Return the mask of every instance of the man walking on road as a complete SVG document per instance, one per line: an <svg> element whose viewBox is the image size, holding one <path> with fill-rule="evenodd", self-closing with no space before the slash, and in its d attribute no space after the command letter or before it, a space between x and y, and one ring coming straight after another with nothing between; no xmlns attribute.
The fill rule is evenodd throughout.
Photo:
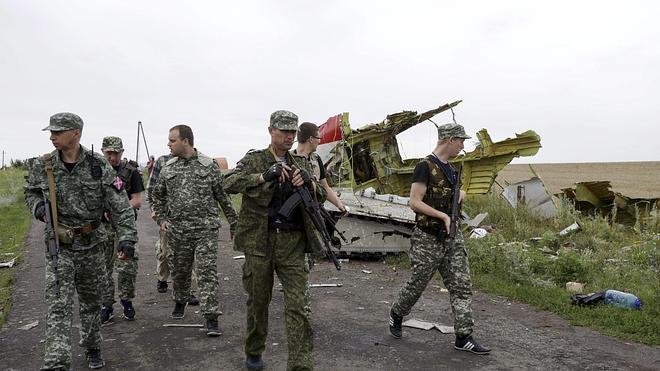
<svg viewBox="0 0 660 371"><path fill-rule="evenodd" d="M117 274L117 286L119 293L120 302L123 308L123 317L128 320L134 320L135 312L132 301L135 296L135 285L138 268L138 255L137 246L133 257L130 259L121 253L116 260L116 251L117 235L110 219L104 214L103 222L108 235L104 245L105 268L106 272L105 280L102 284L103 294L101 313L101 324L108 323L113 317L113 305L115 301L115 288L113 274L116 266ZM121 160L124 151L122 141L119 137L109 136L103 139L102 146L103 155L116 172L115 184L125 190L132 208L137 217L137 211L141 206L144 187L142 178L137 170L137 163L133 161Z"/></svg>
<svg viewBox="0 0 660 371"><path fill-rule="evenodd" d="M445 286L449 292L456 336L455 349L480 354L488 354L491 350L481 345L472 337L473 328L472 307L471 309L472 295L468 258L461 231L457 228L456 235L453 239L447 237L451 223L450 214L453 190L452 186L459 181L452 165L448 162L449 158L454 157L464 148L464 139L469 139L461 125L455 123L438 126L438 144L431 154L417 164L413 173L410 195L410 207L416 214L416 226L411 237L411 248L409 253L412 269L412 276L400 291L397 300L390 309L389 327L391 335L396 338L402 338L402 321L418 300L436 271L441 274ZM465 192L461 190L459 203L465 198Z"/></svg>
<svg viewBox="0 0 660 371"><path fill-rule="evenodd" d="M168 161L162 170L152 195L154 218L166 234L172 250L172 270L175 306L171 316L176 319L183 319L186 304L190 297L191 272L193 268L193 261L196 261L202 314L206 320L207 336L218 336L222 334L218 325L218 287L217 264L218 233L220 228L219 203L230 224L230 233L233 235L237 219L237 215L222 185L222 175L217 164L213 159L198 152L194 147L194 139L192 129L185 125L178 125L170 129L168 142L173 158Z"/></svg>
<svg viewBox="0 0 660 371"><path fill-rule="evenodd" d="M104 212L108 211L117 228L118 252L129 258L133 256L137 235L133 210L130 205L124 189L115 185L116 173L103 157L80 145L83 122L79 116L71 113L59 113L51 116L49 125L44 129L51 132L50 139L56 150L30 161L24 189L26 206L34 217L42 222L51 221L57 238L58 250L57 258L48 256L46 262L46 300L48 305L44 365L44 369L55 370L67 370L71 368L71 333L73 298L74 292L78 292L80 322L80 345L85 348L88 366L93 369L105 366L100 350L101 343L99 309L101 305L101 276L98 269L104 265L102 243L106 235L101 219ZM46 215L47 203L52 215Z"/></svg>
<svg viewBox="0 0 660 371"><path fill-rule="evenodd" d="M160 229L159 234L159 238L156 242L155 246L156 260L156 273L157 281L156 288L159 293L166 293L168 288L167 280L170 276L171 268L171 250L168 243L167 234L164 230ZM173 156L169 154L159 157L154 163L149 179L147 189L147 200L152 212L151 216L154 217L152 194L159 177L162 169L165 165ZM193 269L191 275L191 291L190 298L186 304L194 306L199 305L199 301L195 295L198 289L197 277L196 272L195 265L193 262Z"/></svg>
<svg viewBox="0 0 660 371"><path fill-rule="evenodd" d="M243 268L243 285L248 295L247 306L247 333L245 345L246 365L249 369L256 370L265 368L262 358L268 330L268 310L271 299L275 272L283 286L284 292L286 329L289 355L287 365L288 370L313 370L313 344L311 323L305 313L305 292L308 285L308 272L305 266L305 253L315 251L321 246L313 247L315 236L307 231L311 222L299 205L289 217L278 216L278 211L293 192L293 187L307 187L319 203L324 201L325 193L313 177L308 162L304 157L290 153L296 133L298 117L291 112L281 110L273 113L270 118L269 131L272 143L265 149L248 152L237 164L236 168L227 175L225 185L229 193L242 193L242 207L238 223L234 249L246 253Z"/></svg>

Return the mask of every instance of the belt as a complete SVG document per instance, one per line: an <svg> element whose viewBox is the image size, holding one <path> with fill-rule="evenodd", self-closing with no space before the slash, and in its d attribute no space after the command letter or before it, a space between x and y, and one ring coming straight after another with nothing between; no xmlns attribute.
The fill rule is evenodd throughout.
<svg viewBox="0 0 660 371"><path fill-rule="evenodd" d="M275 231L278 233L285 231L289 232L290 231L299 231L303 230L302 226L295 225L291 224L273 224L268 226L268 230L271 231Z"/></svg>
<svg viewBox="0 0 660 371"><path fill-rule="evenodd" d="M446 237L446 233L445 228L441 227L423 227L418 225L417 228L426 233L429 234L433 235L437 237L442 238Z"/></svg>
<svg viewBox="0 0 660 371"><path fill-rule="evenodd" d="M77 236L90 233L96 229L101 225L101 221L93 221L93 222L85 224L81 226L77 227L69 227L65 225L62 224L65 228L69 230L72 235Z"/></svg>

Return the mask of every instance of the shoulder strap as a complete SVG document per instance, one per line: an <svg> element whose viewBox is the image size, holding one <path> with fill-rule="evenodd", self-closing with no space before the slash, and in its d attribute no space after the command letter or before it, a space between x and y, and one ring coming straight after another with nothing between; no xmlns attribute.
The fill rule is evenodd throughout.
<svg viewBox="0 0 660 371"><path fill-rule="evenodd" d="M51 206L53 225L55 233L56 239L58 235L58 217L56 195L56 188L53 171L53 166L52 157L51 153L46 153L43 157L45 165L45 170L47 175L49 192L49 199Z"/></svg>

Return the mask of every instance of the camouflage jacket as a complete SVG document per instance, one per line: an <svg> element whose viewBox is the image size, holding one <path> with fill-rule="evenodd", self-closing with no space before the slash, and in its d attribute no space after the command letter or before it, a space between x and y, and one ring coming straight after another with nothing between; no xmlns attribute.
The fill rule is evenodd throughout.
<svg viewBox="0 0 660 371"><path fill-rule="evenodd" d="M151 195L153 190L154 189L160 175L161 170L165 165L173 156L170 154L164 155L159 157L155 162L152 169L148 182L147 189L147 201L152 209L153 211L152 203L152 199Z"/></svg>
<svg viewBox="0 0 660 371"><path fill-rule="evenodd" d="M268 207L275 191L276 181L258 184L259 176L271 166L279 161L269 147L262 150L250 150L226 176L225 187L228 193L242 193L242 204L234 241L234 249L250 254L262 256L266 255L266 243L268 235ZM303 212L304 225L306 238L306 252L318 252L323 251L323 246L319 236L308 216ZM286 156L287 162L307 171L311 174L312 170L307 159L303 156L287 152ZM322 187L318 185L317 181L313 179L314 187L312 194L320 204L325 201L325 193Z"/></svg>
<svg viewBox="0 0 660 371"><path fill-rule="evenodd" d="M125 190L121 188L117 189L114 184L116 172L103 157L81 146L81 153L77 162L70 172L61 161L59 151L55 150L51 152L56 189L58 222L62 225L72 228L77 228L86 224L100 222L103 213L106 209L116 223L118 240L129 240L137 242L137 233L133 210L130 205ZM25 204L34 217L37 205L44 200L44 194L49 200L48 182L43 156L28 160L28 173L25 178ZM103 224L93 231L85 235L76 236L71 245L71 249L85 249L96 245L104 238L105 232ZM94 168L99 172L95 174Z"/></svg>
<svg viewBox="0 0 660 371"><path fill-rule="evenodd" d="M171 229L178 233L220 228L219 204L228 220L232 232L235 228L238 217L229 198L223 188L223 177L217 164L213 159L200 153L195 150L195 154L189 159L174 157L166 162L151 193L152 209L155 213L155 219L158 224L167 221Z"/></svg>

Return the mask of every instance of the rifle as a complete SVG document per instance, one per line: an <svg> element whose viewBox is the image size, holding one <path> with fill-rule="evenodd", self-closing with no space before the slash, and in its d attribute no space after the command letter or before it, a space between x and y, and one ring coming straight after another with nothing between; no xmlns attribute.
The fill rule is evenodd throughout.
<svg viewBox="0 0 660 371"><path fill-rule="evenodd" d="M461 183L462 163L457 163L456 176L453 187L452 199L451 212L450 218L451 218L450 226L450 230L448 236L451 239L455 238L457 232L458 226L459 209L460 193Z"/></svg>
<svg viewBox="0 0 660 371"><path fill-rule="evenodd" d="M302 202L304 210L309 216L317 230L321 233L325 247L325 253L328 258L332 260L337 270L341 269L340 263L331 248L331 237L326 224L328 221L324 215L331 220L331 224L334 228L335 222L327 211L321 207L312 197L308 189L304 186L293 187L293 194L287 199L278 212L281 217L288 217L298 205Z"/></svg>
<svg viewBox="0 0 660 371"><path fill-rule="evenodd" d="M47 199L45 193L43 196L44 199L45 209L44 219L46 224L47 248L49 257L51 261L55 279L54 293L56 297L60 298L60 285L58 271L58 264L59 242L58 236L55 230L51 214L51 207L50 203Z"/></svg>

